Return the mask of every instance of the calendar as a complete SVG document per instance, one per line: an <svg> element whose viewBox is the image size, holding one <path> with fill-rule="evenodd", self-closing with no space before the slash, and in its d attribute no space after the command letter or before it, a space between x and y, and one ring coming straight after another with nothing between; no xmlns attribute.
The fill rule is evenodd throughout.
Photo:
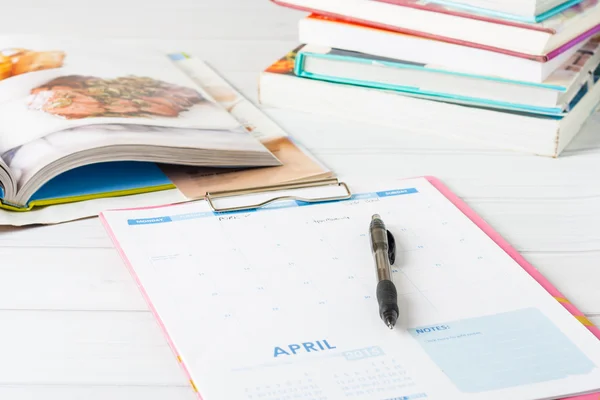
<svg viewBox="0 0 600 400"><path fill-rule="evenodd" d="M103 212L102 218L191 381L201 399L272 400L358 400L461 399L488 400L557 398L600 390L600 342L488 236L424 177L366 188L345 200L316 203L287 200L255 209L220 213L212 211L204 201L146 209ZM397 289L400 317L393 331L380 320L375 290L377 282L368 229L372 214L379 214L396 239L397 253L391 272Z"/></svg>

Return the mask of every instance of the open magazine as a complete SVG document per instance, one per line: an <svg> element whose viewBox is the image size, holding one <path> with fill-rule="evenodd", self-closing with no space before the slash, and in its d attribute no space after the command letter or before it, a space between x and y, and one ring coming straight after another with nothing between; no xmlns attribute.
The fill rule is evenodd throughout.
<svg viewBox="0 0 600 400"><path fill-rule="evenodd" d="M61 223L96 216L104 210L138 207L147 207L180 203L204 197L207 192L230 190L251 190L266 186L275 187L299 183L318 186L322 182L326 184L336 179L335 173L326 167L272 119L228 82L198 54L174 53L168 55L171 61L243 125L247 132L271 151L280 161L282 165L241 169L231 168L213 168L143 162L135 164L137 169L126 162L119 162L92 164L69 171L55 178L39 190L33 197L44 198L44 192L62 186L72 192L92 191L85 187L92 182L114 180L114 170L121 171L115 186L124 187L130 181L140 181L140 171L147 175L151 170L156 178L154 184L164 183L164 189L118 196L111 193L99 194L89 198L32 208L25 212L17 212L0 208L0 225L20 226Z"/></svg>
<svg viewBox="0 0 600 400"><path fill-rule="evenodd" d="M47 40L39 38L19 38L3 37L0 43L0 207L15 210L28 210L35 206L75 201L98 197L131 194L176 187L159 166L177 165L223 171L238 171L252 168L281 166L282 162L235 117L166 55L149 49L135 49L110 43Z"/></svg>

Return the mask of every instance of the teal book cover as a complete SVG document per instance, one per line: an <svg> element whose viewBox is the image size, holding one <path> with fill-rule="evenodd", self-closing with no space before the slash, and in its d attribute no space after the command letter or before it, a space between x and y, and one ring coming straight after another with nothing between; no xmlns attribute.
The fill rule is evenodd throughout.
<svg viewBox="0 0 600 400"><path fill-rule="evenodd" d="M550 5L543 8L542 12L520 13L501 11L507 7L501 2L495 5L488 3L489 7L479 7L472 5L468 2L457 0L376 0L386 3L444 13L461 17L479 19L494 23L522 26L528 29L538 29L546 27L546 25L552 26L554 24L544 24L544 22L561 15L563 13L569 13L578 5L585 2L583 0L564 0L558 3L546 2Z"/></svg>
<svg viewBox="0 0 600 400"><path fill-rule="evenodd" d="M600 34L590 40L587 44L576 52L569 60L542 83L510 80L491 76L479 75L446 69L438 66L403 60L394 59L339 49L307 45L303 45L296 51L293 67L294 74L299 77L384 90L396 91L407 95L476 106L562 118L590 88L597 76L600 59ZM565 93L570 95L563 104L557 104L553 107L544 107L525 103L494 100L486 94L479 96L466 96L449 90L437 89L431 84L427 88L411 85L391 83L389 77L385 79L378 76L373 80L350 78L347 67L353 65L371 65L374 69L381 68L424 72L431 75L432 83L436 76L455 77L457 85L464 84L477 85L477 81L484 82L493 82L508 88L515 87L541 89L557 93L557 97ZM334 70L341 72L319 73L307 69L306 65L309 59L330 61L330 65L337 65Z"/></svg>

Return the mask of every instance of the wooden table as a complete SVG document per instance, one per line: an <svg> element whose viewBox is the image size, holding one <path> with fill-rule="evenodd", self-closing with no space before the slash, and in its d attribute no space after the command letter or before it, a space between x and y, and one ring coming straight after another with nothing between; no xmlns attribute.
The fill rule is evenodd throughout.
<svg viewBox="0 0 600 400"><path fill-rule="evenodd" d="M96 218L56 226L0 230L0 398L10 400L42 398L50 400L189 400L195 397L133 282ZM484 217L594 321L600 324L600 117L593 121L558 160L488 149L444 138L429 136L272 109L265 111L345 180L380 176L386 178L434 175L440 178ZM256 100L258 72L296 45L296 23L303 14L272 5L266 0L177 0L161 1L105 0L97 2L66 0L24 0L2 4L1 34L39 34L116 37L152 44L167 51L182 50L205 59L250 99Z"/></svg>

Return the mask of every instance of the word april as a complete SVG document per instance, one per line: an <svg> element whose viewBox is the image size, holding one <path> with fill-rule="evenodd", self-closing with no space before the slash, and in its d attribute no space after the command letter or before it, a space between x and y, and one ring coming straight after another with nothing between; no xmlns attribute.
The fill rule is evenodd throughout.
<svg viewBox="0 0 600 400"><path fill-rule="evenodd" d="M276 358L279 356L288 356L295 355L300 353L317 352L322 351L331 350L336 348L336 346L331 346L325 339L320 341L310 342L306 342L299 344L290 344L285 347L275 347L274 352L274 357Z"/></svg>

